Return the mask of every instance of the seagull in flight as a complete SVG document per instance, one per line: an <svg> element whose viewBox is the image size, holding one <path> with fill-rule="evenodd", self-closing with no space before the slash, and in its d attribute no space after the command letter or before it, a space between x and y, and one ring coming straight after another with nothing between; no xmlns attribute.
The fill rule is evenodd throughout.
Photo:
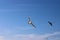
<svg viewBox="0 0 60 40"><path fill-rule="evenodd" d="M52 22L48 21L49 25L52 26Z"/></svg>
<svg viewBox="0 0 60 40"><path fill-rule="evenodd" d="M28 24L31 24L35 29L36 27L32 22L30 19L30 15L28 18Z"/></svg>

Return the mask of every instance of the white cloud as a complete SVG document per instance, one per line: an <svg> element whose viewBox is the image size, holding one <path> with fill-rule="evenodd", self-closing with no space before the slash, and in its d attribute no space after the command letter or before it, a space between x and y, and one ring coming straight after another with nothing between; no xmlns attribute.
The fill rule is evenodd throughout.
<svg viewBox="0 0 60 40"><path fill-rule="evenodd" d="M60 40L59 36L58 38L56 37L48 39L51 40Z"/></svg>
<svg viewBox="0 0 60 40"><path fill-rule="evenodd" d="M60 38L53 38L50 40L60 40Z"/></svg>
<svg viewBox="0 0 60 40"><path fill-rule="evenodd" d="M15 36L16 39L14 40L48 40L48 38L56 35L60 34L60 32L56 32L54 33L41 35L36 35L32 34L24 35L19 34ZM52 38L55 40L60 39L60 38Z"/></svg>
<svg viewBox="0 0 60 40"><path fill-rule="evenodd" d="M5 40L5 37L4 36L0 36L0 40Z"/></svg>
<svg viewBox="0 0 60 40"><path fill-rule="evenodd" d="M56 35L60 35L60 32L54 32L56 33L51 33L42 35L32 34L20 34L12 35L8 36L10 35L6 36L0 36L0 40L49 40L47 39L52 40L60 40L60 38L58 37L53 37Z"/></svg>

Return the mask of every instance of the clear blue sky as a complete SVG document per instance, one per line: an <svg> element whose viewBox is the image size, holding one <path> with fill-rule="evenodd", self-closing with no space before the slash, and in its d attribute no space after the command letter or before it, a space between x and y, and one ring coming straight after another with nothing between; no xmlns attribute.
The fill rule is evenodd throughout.
<svg viewBox="0 0 60 40"><path fill-rule="evenodd" d="M8 34L9 35L23 34L35 34L39 35L43 34L50 33L60 32L60 0L0 0L0 35L4 35L3 36ZM36 26L38 28L35 29L31 27L33 26L29 25L28 25L27 21L28 23L28 16L30 16L32 21ZM51 28L48 24L48 21L50 21L54 24L53 25Z"/></svg>

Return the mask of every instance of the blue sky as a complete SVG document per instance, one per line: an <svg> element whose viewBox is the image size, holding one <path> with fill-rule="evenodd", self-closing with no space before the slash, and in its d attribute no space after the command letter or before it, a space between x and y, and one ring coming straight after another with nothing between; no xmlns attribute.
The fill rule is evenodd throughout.
<svg viewBox="0 0 60 40"><path fill-rule="evenodd" d="M0 40L14 40L14 37L11 36L16 36L17 39L15 40L20 40L18 39L23 40L24 40L24 38L25 36L26 38L25 39L27 40L29 39L32 40L48 40L49 39L50 40L60 40L60 0L0 0L0 36L1 34ZM28 25L27 21L28 23L28 16L30 16L32 21L36 26L36 28L34 28L30 25ZM54 24L53 25L52 27L49 26L48 21L50 21ZM38 37L33 37L36 36ZM21 37L23 38L19 38L20 37ZM31 37L32 39L29 38ZM45 38L49 38L47 39Z"/></svg>

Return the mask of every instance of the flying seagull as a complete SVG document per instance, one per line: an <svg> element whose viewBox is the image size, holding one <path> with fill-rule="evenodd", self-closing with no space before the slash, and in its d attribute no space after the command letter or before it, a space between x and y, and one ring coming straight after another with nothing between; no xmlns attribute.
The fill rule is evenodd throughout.
<svg viewBox="0 0 60 40"><path fill-rule="evenodd" d="M52 22L48 21L49 25L52 26Z"/></svg>
<svg viewBox="0 0 60 40"><path fill-rule="evenodd" d="M28 18L28 24L31 24L35 29L36 27L35 26L30 19L30 15Z"/></svg>

